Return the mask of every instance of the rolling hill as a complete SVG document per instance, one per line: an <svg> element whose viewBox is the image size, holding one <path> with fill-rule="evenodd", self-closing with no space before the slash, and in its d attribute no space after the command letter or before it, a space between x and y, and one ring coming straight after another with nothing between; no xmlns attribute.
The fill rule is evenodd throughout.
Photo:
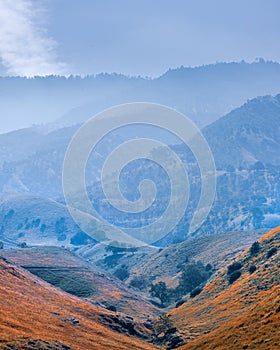
<svg viewBox="0 0 280 350"><path fill-rule="evenodd" d="M280 146L279 136L280 124L280 94L275 96L268 96L258 97L249 101L240 107L232 111L218 120L203 129L203 133L207 140L213 153L217 167L223 169L227 166L247 168L258 162L271 165L280 166L280 160L279 156Z"/></svg>
<svg viewBox="0 0 280 350"><path fill-rule="evenodd" d="M280 226L266 234L258 240L259 244L255 249L249 248L235 259L235 264L222 269L208 283L200 294L170 312L171 318L186 342L180 349L278 349L280 340L279 328L280 324L280 294L279 263L280 241Z"/></svg>
<svg viewBox="0 0 280 350"><path fill-rule="evenodd" d="M9 263L4 259L0 257L0 276L1 280L0 291L0 349L38 349L38 344L40 349L75 349L79 350L92 349L104 350L109 348L118 350L143 349L155 349L156 347L135 338L120 334L102 325L102 320L111 319L111 327L116 323L116 318L111 318L110 312L105 310L101 313L99 308L86 301L55 288L26 271Z"/></svg>
<svg viewBox="0 0 280 350"><path fill-rule="evenodd" d="M135 318L145 320L150 317L156 317L160 312L156 307L149 302L145 294L127 286L120 280L80 258L70 251L56 247L35 247L37 248L11 249L0 250L0 255L13 263L26 269L35 275L57 287L69 293L86 299L104 309L111 308Z"/></svg>
<svg viewBox="0 0 280 350"><path fill-rule="evenodd" d="M131 276L125 282L129 284L133 278L138 277L147 278L150 282L165 281L168 285L173 287L178 281L182 265L186 262L186 257L190 260L200 260L205 264L210 263L216 271L227 263L231 262L236 256L260 237L264 231L243 232L231 232L193 238L183 242L171 245L162 249L148 248L140 248L134 252L119 252L112 254L106 252L106 248L100 244L93 246L90 245L78 248L76 253L100 268L113 273L125 264Z"/></svg>
<svg viewBox="0 0 280 350"><path fill-rule="evenodd" d="M249 230L274 227L280 224L279 203L279 157L280 147L278 135L279 131L280 109L280 95L254 98L202 130L212 149L217 167L217 188L215 201L208 219L196 234L201 235L219 232ZM2 154L2 172L0 176L0 191L5 192L20 192L42 196L62 201L63 196L61 182L61 176L64 154L68 143L79 126L56 130L43 135L41 143L37 146L38 136L35 137L34 144L26 137L22 138L24 144L27 139L30 145L22 145L22 149L28 149L26 157L22 155L17 133L10 135L8 144L13 145L17 144L18 150L14 149L10 161L3 147ZM88 166L86 179L91 179L87 183L90 197L94 198L97 211L105 211L108 218L112 217L116 220L125 221L128 226L129 217L118 215L107 206L100 189L100 174L105 156L109 150L124 140L120 135L114 135L110 140L104 141L100 152L95 152ZM188 167L191 195L189 206L185 216L175 230L168 236L157 242L157 246L165 246L186 238L187 229L199 199L200 189L199 169L190 161L186 147L178 145L172 148ZM150 164L139 164L135 162L124 175L129 174L133 170L139 174L151 173ZM123 180L125 192L134 194L139 182L139 177ZM164 189L169 185L164 176L160 176L161 203L165 203L169 200ZM5 143L5 135L0 135L0 145ZM154 172L154 177L158 176L157 167ZM153 215L158 213L154 210Z"/></svg>
<svg viewBox="0 0 280 350"><path fill-rule="evenodd" d="M67 246L78 246L82 244L93 243L95 241L83 233L75 223L64 205L49 199L38 196L27 195L23 194L0 194L0 220L1 224L0 233L0 239L6 247L11 246L25 242L28 245L37 245L42 246L46 245Z"/></svg>

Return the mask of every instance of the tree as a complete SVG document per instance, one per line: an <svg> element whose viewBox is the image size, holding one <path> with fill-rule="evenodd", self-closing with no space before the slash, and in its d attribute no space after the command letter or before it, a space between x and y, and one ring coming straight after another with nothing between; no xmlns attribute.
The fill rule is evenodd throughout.
<svg viewBox="0 0 280 350"><path fill-rule="evenodd" d="M236 270L232 272L229 276L229 283L231 284L235 281L241 276L242 272L240 270Z"/></svg>
<svg viewBox="0 0 280 350"><path fill-rule="evenodd" d="M130 282L130 286L131 286L140 290L141 291L145 290L148 287L149 283L148 278L145 276L135 276Z"/></svg>
<svg viewBox="0 0 280 350"><path fill-rule="evenodd" d="M251 265L249 268L249 272L250 274L254 273L257 269L255 265Z"/></svg>
<svg viewBox="0 0 280 350"><path fill-rule="evenodd" d="M198 287L195 288L195 289L191 291L190 296L192 298L193 298L198 295L202 292L202 288Z"/></svg>
<svg viewBox="0 0 280 350"><path fill-rule="evenodd" d="M159 299L161 303L161 307L163 307L169 302L170 298L170 292L166 286L166 283L161 281L159 282L151 285L150 291L149 291L152 297L155 297Z"/></svg>
<svg viewBox="0 0 280 350"><path fill-rule="evenodd" d="M114 273L114 276L123 281L127 279L129 276L128 267L126 265L122 265L121 267L117 269Z"/></svg>
<svg viewBox="0 0 280 350"><path fill-rule="evenodd" d="M0 249L3 249L4 248L4 244L1 240L0 242Z"/></svg>
<svg viewBox="0 0 280 350"><path fill-rule="evenodd" d="M234 271L239 270L242 268L242 264L239 262L235 262L233 263L227 267L227 274L229 275L233 273Z"/></svg>
<svg viewBox="0 0 280 350"><path fill-rule="evenodd" d="M180 277L179 282L177 289L178 294L184 295L192 291L193 290L208 279L210 274L211 273L207 272L202 262L198 261L199 262L193 262L186 265L185 266Z"/></svg>
<svg viewBox="0 0 280 350"><path fill-rule="evenodd" d="M269 258L273 256L273 255L277 253L277 248L275 247L271 248L267 253L267 258Z"/></svg>
<svg viewBox="0 0 280 350"><path fill-rule="evenodd" d="M257 242L254 242L250 248L250 253L251 255L255 255L259 252L260 248L260 246L259 242L255 241Z"/></svg>

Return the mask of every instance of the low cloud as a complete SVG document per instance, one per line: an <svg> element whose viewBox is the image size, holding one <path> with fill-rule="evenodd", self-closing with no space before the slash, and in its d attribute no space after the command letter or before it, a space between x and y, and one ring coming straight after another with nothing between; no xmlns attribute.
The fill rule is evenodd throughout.
<svg viewBox="0 0 280 350"><path fill-rule="evenodd" d="M48 36L40 18L42 19L42 8L39 1L25 0L0 0L0 56L2 65L4 66L8 75L30 76L55 74L60 75L67 74L67 68L65 64L58 61L56 54L57 42Z"/></svg>

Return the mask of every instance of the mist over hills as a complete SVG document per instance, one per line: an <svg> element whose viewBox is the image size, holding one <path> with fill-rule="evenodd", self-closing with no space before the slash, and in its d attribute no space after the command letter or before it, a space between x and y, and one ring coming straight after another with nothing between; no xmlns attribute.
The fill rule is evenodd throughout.
<svg viewBox="0 0 280 350"><path fill-rule="evenodd" d="M187 148L180 144L170 146L188 167L192 197L186 214L175 230L155 244L163 248L151 247L129 251L108 249L84 234L72 220L63 202L61 175L64 154L68 144L79 125L50 129L34 127L0 135L1 192L0 201L0 239L4 244L1 256L10 261L0 259L2 321L0 327L3 346L32 349L38 347L59 349L69 345L78 348L96 346L101 349L105 341L113 348L171 349L178 346L182 349L228 348L223 339L230 339L233 348L266 348L267 343L272 348L280 343L277 331L279 321L279 228L259 239L265 230L256 230L280 224L279 190L280 168L279 159L280 145L279 141L280 95L254 98L201 130L212 148L217 167L217 187L216 198L209 216L197 233L198 237L186 237L186 231L196 206L200 189L199 174ZM161 310L157 298L151 298L148 284L140 291L132 283L144 279L151 283L165 282L169 289L176 288L189 258L191 263L200 261L212 267L207 281L199 286L199 294L194 297L187 293ZM124 134L110 136L93 154L87 171L91 181L88 185L90 199L97 192L99 209L108 209L102 205L103 197L97 189L100 184L100 169L108 152L126 138ZM127 193L134 193L141 175L129 176L132 172L144 175L155 170L154 179L161 178L160 190L167 181L152 164L135 163L122 174L130 180L121 188ZM171 323L160 335L156 333L154 326L162 312L166 313ZM234 262L241 263L238 280L229 284L228 267ZM16 313L6 301L7 294L17 302ZM259 251L251 255L249 248L258 239ZM161 192L161 203L167 202L168 192ZM25 311L31 309L41 314L39 318ZM33 248L15 247L25 242ZM22 266L39 277L35 277L18 266ZM59 336L60 343L56 342L53 332ZM125 219L117 215L116 222ZM51 330L45 327L51 321ZM72 332L80 338L71 338Z"/></svg>
<svg viewBox="0 0 280 350"><path fill-rule="evenodd" d="M185 114L201 127L210 123L244 103L247 99L268 94L273 95L280 92L280 63L268 62L261 60L249 64L243 61L239 63L220 63L198 67L190 68L183 67L175 69L171 69L161 76L153 79L138 77L129 77L118 74L100 74L96 76L78 77L70 76L69 78L54 76L29 78L13 77L0 77L0 107L4 122L2 126L2 131L43 123L55 122L46 129L72 125L83 122L96 113L113 105L136 101L153 102L168 105Z"/></svg>
<svg viewBox="0 0 280 350"><path fill-rule="evenodd" d="M280 94L274 97L270 96L258 97L247 102L202 130L208 142L213 153L217 169L217 189L215 202L207 220L200 229L199 234L203 234L239 230L250 230L275 226L280 223L279 192L279 179L280 175L279 162L280 145L279 140ZM0 136L0 163L2 167L0 178L0 191L8 193L15 192L52 198L63 203L63 196L61 182L61 175L64 156L67 146L79 125L58 129L44 134L36 128L25 129ZM110 150L131 135L128 131L128 135L122 134L111 135L99 145L98 152L94 152L87 168L88 187L90 198L94 198L97 211L106 212L107 217L112 217L119 223L125 223L131 219L126 216L116 215L104 201L104 195L100 188L100 173L106 156ZM200 190L199 170L190 157L188 150L184 145L171 146L177 154L188 167L191 189L191 200L185 216L171 235L159 242L159 245L167 245L174 241L184 239L190 221L198 202ZM123 171L123 190L127 193L134 193L142 176L151 174L156 182L160 180L159 186L162 205L168 202L168 182L156 166L142 162L136 163ZM159 211L155 210L149 219L160 214L164 208L161 207ZM132 172L139 175L129 178Z"/></svg>

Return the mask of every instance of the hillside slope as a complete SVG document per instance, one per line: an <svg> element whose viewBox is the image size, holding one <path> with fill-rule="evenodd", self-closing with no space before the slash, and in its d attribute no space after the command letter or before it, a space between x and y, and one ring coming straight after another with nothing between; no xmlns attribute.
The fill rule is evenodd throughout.
<svg viewBox="0 0 280 350"><path fill-rule="evenodd" d="M224 268L205 286L201 294L191 299L178 308L170 312L171 317L175 324L180 330L186 343L181 349L273 349L277 349L280 342L279 328L280 324L280 278L279 271L280 261L279 257L280 251L280 227L259 238L259 249L253 253L248 249L235 260L241 264L238 268L242 275L230 284L230 276Z"/></svg>
<svg viewBox="0 0 280 350"><path fill-rule="evenodd" d="M229 263L240 253L260 237L265 231L231 232L211 235L202 237L193 238L181 243L174 244L162 249L154 249L142 248L135 252L123 252L110 256L103 245L98 244L93 247L85 246L78 249L77 253L101 268L112 273L123 265L127 266L130 273L127 283L137 276L141 276L147 278L151 281L164 281L170 286L176 285L181 270L181 266L185 263L187 258L190 260L201 260L205 265L209 263L217 270L221 268L225 263Z"/></svg>
<svg viewBox="0 0 280 350"><path fill-rule="evenodd" d="M149 302L144 294L127 286L117 278L95 267L67 250L56 247L35 247L37 248L14 249L0 250L0 255L13 263L26 269L37 276L59 288L67 292L80 297L86 298L93 303L103 308L110 308L114 307L118 311L139 319L146 320L147 318L159 315L159 310Z"/></svg>
<svg viewBox="0 0 280 350"><path fill-rule="evenodd" d="M7 246L25 242L29 245L45 245L68 246L74 247L83 244L92 243L95 241L83 233L73 220L68 211L66 206L50 199L34 195L22 194L0 194L0 240L7 244Z"/></svg>
<svg viewBox="0 0 280 350"><path fill-rule="evenodd" d="M258 97L248 101L240 107L235 109L210 125L204 128L203 133L207 140L213 153L216 164L219 168L225 169L226 166L230 165L236 168L241 166L247 168L258 162L280 166L279 152L280 148L279 134L280 126L280 95L275 96L268 96Z"/></svg>
<svg viewBox="0 0 280 350"><path fill-rule="evenodd" d="M109 348L118 350L143 349L154 349L155 347L142 341L119 334L105 327L100 324L101 316L100 310L91 304L54 288L27 272L9 263L4 259L0 257L0 278L1 282L0 289L0 349L15 349L17 345L27 343L29 339L38 339L42 345L41 349L68 349L67 346L74 350L97 349L104 350ZM27 349L37 348L35 340L34 348L31 341ZM64 345L60 347L59 343L55 345L57 341ZM104 310L102 315L106 315L106 310ZM108 311L107 317L111 316Z"/></svg>

